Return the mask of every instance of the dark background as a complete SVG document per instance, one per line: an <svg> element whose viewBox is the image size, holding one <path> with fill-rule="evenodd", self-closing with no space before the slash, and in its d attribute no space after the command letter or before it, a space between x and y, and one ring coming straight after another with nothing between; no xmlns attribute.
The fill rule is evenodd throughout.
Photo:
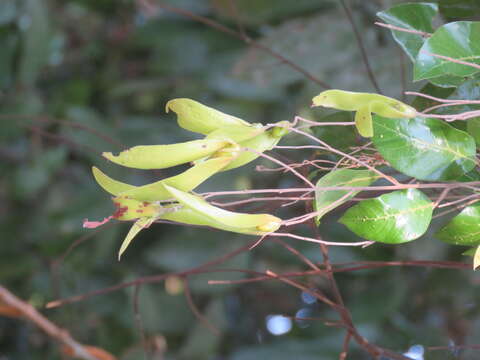
<svg viewBox="0 0 480 360"><path fill-rule="evenodd" d="M296 113L319 121L329 112L310 109L311 98L324 88L269 54L227 33L155 5L155 1L111 0L0 0L0 283L41 310L49 319L69 330L77 340L104 348L123 360L143 358L142 333L135 318L133 288L121 290L51 310L41 309L49 301L94 290L148 275L184 270L212 260L246 244L255 238L211 230L157 224L138 236L119 263L115 257L129 224L113 223L95 230L82 229L82 219L99 220L113 211L109 196L96 185L89 169L95 164L113 177L134 184L145 184L180 170L145 171L126 169L108 163L99 155L103 151L117 151L132 145L170 143L196 137L177 127L174 115L164 113L164 105L170 98L189 97L251 122L267 123L293 119ZM336 319L332 311L293 288L274 281L235 286L206 284L211 279L235 280L247 276L237 272L218 272L189 277L190 290L199 309L221 330L221 337L213 336L191 313L179 278L141 287L137 303L151 359L222 359L235 360L272 359L337 359L345 332L316 321L294 321L288 334L275 337L266 327L271 314ZM385 268L338 274L337 280L361 333L375 343L401 352L413 345L445 346L451 343L476 343L480 334L478 280L471 271L418 268ZM373 92L351 25L337 0L237 0L235 11L228 0L172 0L161 2L216 21L238 33L242 27L253 38L335 88ZM374 25L375 13L401 1L349 1L379 86L385 94L401 99L403 86L416 90L422 85L409 82L411 67L387 31ZM402 246L375 245L367 249L332 248L333 263L372 260L463 260L460 250L441 243L432 237L436 224L421 240ZM0 317L0 359L60 359L57 345L30 323ZM268 161L258 160L252 165L213 177L199 191L292 187L299 185L295 178L278 172L255 172L255 165L273 166ZM245 252L221 265L222 269L274 270L280 272L306 270L301 261L274 242L266 242L250 252ZM344 226L334 223L340 213L332 212L319 227L326 241L359 241ZM476 1L442 1L442 21L462 18L480 10ZM350 129L335 128L335 132L316 134L339 146L356 145ZM321 261L321 254L317 245L288 241L312 260ZM312 156L312 152L273 151L284 159L301 160ZM275 213L285 218L301 215L306 209L299 205ZM426 359L453 359L457 353L447 351L427 353ZM273 212L272 204L255 204L238 210ZM305 143L303 138L292 135L282 140L282 145ZM322 278L303 279L314 288L326 286ZM367 356L353 344L351 359L363 359ZM474 359L479 353L465 351L459 358ZM299 227L295 233L309 235L308 228ZM73 242L79 245L66 254Z"/></svg>

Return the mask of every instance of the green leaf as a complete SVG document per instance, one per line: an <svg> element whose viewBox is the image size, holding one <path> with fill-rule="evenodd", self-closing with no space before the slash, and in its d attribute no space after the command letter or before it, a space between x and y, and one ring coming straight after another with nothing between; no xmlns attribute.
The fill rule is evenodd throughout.
<svg viewBox="0 0 480 360"><path fill-rule="evenodd" d="M341 186L356 187L369 186L380 176L369 170L340 169L331 172L321 178L316 184L315 203L314 201L315 211L319 212L316 219L318 225L323 215L353 198L361 190L322 190L323 187L334 187ZM335 206L331 205L336 202L337 202ZM343 198L340 202L339 200Z"/></svg>
<svg viewBox="0 0 480 360"><path fill-rule="evenodd" d="M466 256L470 256L472 257L474 256L477 249L477 247L475 246L473 247L472 247L462 253L462 255Z"/></svg>
<svg viewBox="0 0 480 360"><path fill-rule="evenodd" d="M480 22L459 21L447 24L437 29L435 33L428 39L425 42L419 52L414 65L414 80L432 79L442 76L451 76L459 78L471 77L480 70L473 67L456 63L433 56L431 54L436 54L471 63L480 64L480 32Z"/></svg>
<svg viewBox="0 0 480 360"><path fill-rule="evenodd" d="M463 77L459 77L452 75L444 75L429 79L430 82L435 85L441 87L448 88L460 86L465 80L465 78Z"/></svg>
<svg viewBox="0 0 480 360"><path fill-rule="evenodd" d="M460 182L465 182L480 181L480 175L479 171L475 168L474 169L464 175L457 180Z"/></svg>
<svg viewBox="0 0 480 360"><path fill-rule="evenodd" d="M121 257L131 242L138 233L145 228L149 227L155 220L155 218L139 218L133 225L130 229L123 242L122 243L121 247L118 254L118 259L119 261Z"/></svg>
<svg viewBox="0 0 480 360"><path fill-rule="evenodd" d="M480 146L480 117L476 117L476 118L469 119L467 122L467 132L474 138L477 145L478 146Z"/></svg>
<svg viewBox="0 0 480 360"><path fill-rule="evenodd" d="M475 204L465 208L446 225L436 235L439 239L447 243L456 245L475 246L480 245L480 204Z"/></svg>
<svg viewBox="0 0 480 360"><path fill-rule="evenodd" d="M362 201L348 210L342 217L339 222L345 225L356 234L369 240L386 243L397 244L415 240L425 233L431 221L433 209L433 203L420 191L416 189L410 189L406 190L401 190L382 195L376 198Z"/></svg>
<svg viewBox="0 0 480 360"><path fill-rule="evenodd" d="M136 146L121 152L117 155L105 151L102 155L109 160L117 164L127 167L139 169L161 169L170 167L196 160L212 154L224 147L229 145L227 141L212 139L197 140L167 145L156 145Z"/></svg>
<svg viewBox="0 0 480 360"><path fill-rule="evenodd" d="M474 168L475 164L475 141L469 134L455 128L441 120L430 118L396 119L392 120L379 116L375 116L374 124L375 134L372 140L375 146L384 158L392 167L405 174L421 180L438 181L448 181L457 179Z"/></svg>
<svg viewBox="0 0 480 360"><path fill-rule="evenodd" d="M411 30L429 33L433 33L432 20L438 13L438 5L434 3L407 3L394 6L387 10L377 13L378 17L388 24ZM413 62L426 39L420 35L400 31L392 30L392 34L395 40L404 50Z"/></svg>

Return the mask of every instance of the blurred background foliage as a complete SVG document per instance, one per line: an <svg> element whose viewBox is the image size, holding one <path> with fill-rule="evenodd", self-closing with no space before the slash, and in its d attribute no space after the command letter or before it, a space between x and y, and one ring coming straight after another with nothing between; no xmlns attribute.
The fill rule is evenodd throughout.
<svg viewBox="0 0 480 360"><path fill-rule="evenodd" d="M173 115L164 113L165 102L176 97L189 97L252 122L266 123L292 119L298 113L320 121L331 121L326 110L309 110L311 98L323 88L271 55L221 31L157 6L146 7L132 0L0 0L0 235L0 282L40 309L50 300L83 293L144 276L189 269L239 248L255 238L210 230L159 224L141 233L119 263L115 256L129 224L114 223L94 231L82 229L82 219L100 219L113 212L109 197L94 183L90 170L94 164L116 178L135 184L145 184L174 172L129 170L109 164L100 157L101 151L117 151L128 146L185 141L195 136L177 127ZM200 310L222 331L219 337L212 335L190 312L180 278L141 287L138 305L151 359L338 359L344 331L323 325L320 321L292 321L274 315L334 318L332 311L291 287L273 281L238 286L206 284L211 279L238 280L246 275L236 272L216 272L189 277L191 293ZM337 280L362 334L377 344L403 352L412 344L435 345L474 343L480 335L478 280L472 272L415 268L386 268L338 274ZM355 91L372 91L350 23L336 0L237 0L235 12L228 0L170 0L161 2L212 19L237 31L238 22L254 38L333 87ZM143 358L142 340L133 310L133 288L43 312L81 342L99 346L126 360ZM386 0L358 1L349 1L379 84L387 95L401 98L403 63L407 88L418 89L421 84L411 84L411 67L385 29L374 27L375 13L401 1ZM458 250L432 239L435 225L422 240L400 246L375 245L367 249L332 248L333 263L370 260L459 260ZM61 359L57 346L27 322L0 318L0 359ZM298 186L296 179L278 172L255 172L255 165L273 166L264 160L212 178L199 191L211 191ZM267 241L253 251L244 253L218 266L225 269L273 270L279 272L306 270L304 264L278 244ZM442 20L462 19L480 9L477 0L440 0ZM358 239L334 221L344 207L325 218L320 228L325 240L350 241ZM316 134L336 146L347 148L358 144L349 130L320 129ZM258 203L241 209L245 211L270 211L287 218L306 211L300 204L276 211L277 205ZM321 261L321 253L316 245L290 241L312 260ZM273 152L284 159L296 161L312 157L312 152ZM328 286L321 277L304 278L314 289ZM353 345L351 359L363 359L367 356ZM282 143L300 144L306 141L293 135ZM456 358L458 352L442 352L441 359ZM462 359L475 359L474 353L464 352ZM309 228L298 227L297 234L308 234ZM66 255L73 242L83 242ZM425 358L436 359L439 353L431 352Z"/></svg>

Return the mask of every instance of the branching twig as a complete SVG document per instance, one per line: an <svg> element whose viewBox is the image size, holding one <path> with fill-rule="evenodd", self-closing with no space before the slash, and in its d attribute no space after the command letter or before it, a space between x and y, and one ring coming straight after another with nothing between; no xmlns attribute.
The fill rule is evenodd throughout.
<svg viewBox="0 0 480 360"><path fill-rule="evenodd" d="M392 25L379 22L375 22L374 24L382 27L389 28L389 29L403 32L410 33L422 36L422 37L427 38L433 35L431 33L415 30L404 28Z"/></svg>

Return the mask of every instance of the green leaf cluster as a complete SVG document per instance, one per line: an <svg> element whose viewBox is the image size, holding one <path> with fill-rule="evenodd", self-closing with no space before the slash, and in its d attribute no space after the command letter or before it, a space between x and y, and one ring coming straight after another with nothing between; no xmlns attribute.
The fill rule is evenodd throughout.
<svg viewBox="0 0 480 360"><path fill-rule="evenodd" d="M360 135L372 138L372 143L387 165L404 175L422 181L453 182L478 181L477 169L478 118L469 119L467 124L450 124L441 119L418 113L415 108L391 98L376 94L348 92L339 90L326 90L313 99L314 106L323 106L345 111L355 111L355 124ZM388 24L405 30L391 30L394 38L413 63L413 81L426 80L430 82L422 90L426 95L453 100L478 100L478 74L480 70L480 22L470 21L458 21L447 23L435 29L432 24L439 11L437 3L403 3L376 14ZM339 221L357 235L372 241L394 244L398 244L414 240L425 234L431 222L435 204L419 189L407 188L360 201L345 212ZM318 223L326 213L343 204L354 200L354 196L379 178L370 170L339 169L324 175L317 183L315 202ZM473 247L469 254L474 255L474 268L480 264L480 208L478 204L468 206L436 234L439 239L451 244ZM463 111L478 111L478 105L457 103L453 106L441 106L434 109L432 114L453 114ZM416 107L423 110L438 103L418 96L413 102Z"/></svg>
<svg viewBox="0 0 480 360"><path fill-rule="evenodd" d="M389 24L411 31L407 32L392 30L393 37L414 63L414 81L427 80L438 86L445 87L457 87L467 79L474 77L479 73L480 67L474 67L480 63L480 22L472 21L458 21L447 23L433 30L432 22L433 18L438 15L439 8L437 3L406 3L394 6L388 10L377 13L377 16ZM473 67L462 62L473 64Z"/></svg>

